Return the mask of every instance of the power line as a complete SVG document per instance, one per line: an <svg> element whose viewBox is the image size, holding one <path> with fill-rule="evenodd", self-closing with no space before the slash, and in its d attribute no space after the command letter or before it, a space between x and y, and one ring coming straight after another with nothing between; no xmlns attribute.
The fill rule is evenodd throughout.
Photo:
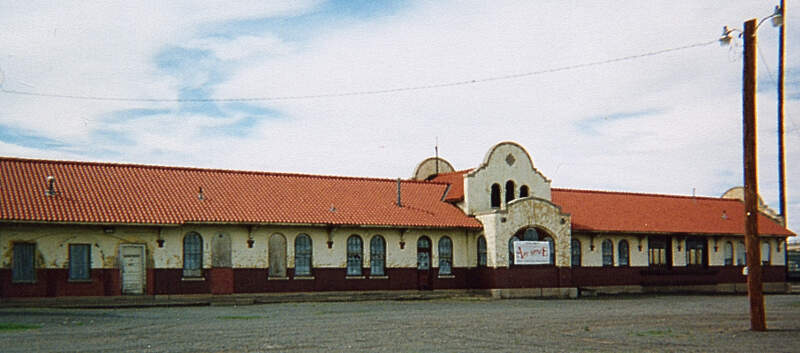
<svg viewBox="0 0 800 353"><path fill-rule="evenodd" d="M639 59L684 50L702 47L717 43L716 39L710 41L695 43L677 47L653 51L610 59L528 72L466 80L424 85L334 93L313 94L305 95L274 96L233 98L143 98L121 97L78 95L50 93L27 91L11 90L0 86L0 91L7 94L26 96L96 101L141 102L152 102L156 103L169 102L196 102L200 103L213 102L243 102L266 101L299 100L374 95L443 88L476 84L497 81L517 79L545 74L567 71Z"/></svg>

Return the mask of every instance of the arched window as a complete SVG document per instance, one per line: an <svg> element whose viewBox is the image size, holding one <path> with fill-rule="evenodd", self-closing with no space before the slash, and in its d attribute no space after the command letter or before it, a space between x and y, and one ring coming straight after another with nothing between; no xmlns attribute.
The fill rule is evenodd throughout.
<svg viewBox="0 0 800 353"><path fill-rule="evenodd" d="M581 265L581 258L582 254L581 245L580 241L577 239L572 239L571 242L571 263L572 267L580 267Z"/></svg>
<svg viewBox="0 0 800 353"><path fill-rule="evenodd" d="M295 276L311 276L312 260L312 240L307 234L299 234L295 240Z"/></svg>
<svg viewBox="0 0 800 353"><path fill-rule="evenodd" d="M743 241L738 241L736 245L736 265L739 266L746 266L746 251L745 246Z"/></svg>
<svg viewBox="0 0 800 353"><path fill-rule="evenodd" d="M438 243L439 263L439 275L447 275L452 274L452 242L450 238L445 236L440 239Z"/></svg>
<svg viewBox="0 0 800 353"><path fill-rule="evenodd" d="M629 266L629 245L627 241L628 240L620 240L618 244L618 266Z"/></svg>
<svg viewBox="0 0 800 353"><path fill-rule="evenodd" d="M501 204L501 189L499 184L496 183L491 185L491 207L494 208L499 208Z"/></svg>
<svg viewBox="0 0 800 353"><path fill-rule="evenodd" d="M374 235L370 242L370 276L385 276L385 264L386 252L385 241L383 237L379 235Z"/></svg>
<svg viewBox="0 0 800 353"><path fill-rule="evenodd" d="M549 263L550 265L554 265L555 259L555 249L554 242L553 238L549 236L545 236L542 240L548 242L550 258L549 259Z"/></svg>
<svg viewBox="0 0 800 353"><path fill-rule="evenodd" d="M477 242L477 263L478 267L485 267L487 264L487 245L486 240L484 236L479 236Z"/></svg>
<svg viewBox="0 0 800 353"><path fill-rule="evenodd" d="M186 234L183 240L183 277L202 277L202 265L203 245L202 238L197 232L191 232Z"/></svg>
<svg viewBox="0 0 800 353"><path fill-rule="evenodd" d="M734 264L733 253L733 243L729 241L725 243L724 248L724 265L727 266L731 266Z"/></svg>
<svg viewBox="0 0 800 353"><path fill-rule="evenodd" d="M268 255L269 267L268 275L271 277L286 277L286 241L283 235L275 233L271 236L268 243L269 247Z"/></svg>
<svg viewBox="0 0 800 353"><path fill-rule="evenodd" d="M529 195L529 187L526 185L522 185L520 188L520 193L519 197L521 198L528 197Z"/></svg>
<svg viewBox="0 0 800 353"><path fill-rule="evenodd" d="M762 265L770 265L771 259L771 251L770 243L767 241L763 241L761 244L761 257Z"/></svg>
<svg viewBox="0 0 800 353"><path fill-rule="evenodd" d="M602 266L613 266L613 242L609 239L607 239L602 242Z"/></svg>
<svg viewBox="0 0 800 353"><path fill-rule="evenodd" d="M509 265L514 265L514 242L520 240L517 236L513 236L509 239L508 246L508 250L509 256L508 261Z"/></svg>
<svg viewBox="0 0 800 353"><path fill-rule="evenodd" d="M538 232L533 228L529 228L524 231L524 232L522 236L522 240L525 241L538 241L540 240Z"/></svg>
<svg viewBox="0 0 800 353"><path fill-rule="evenodd" d="M362 276L362 260L363 248L362 239L357 235L351 235L347 240L347 276Z"/></svg>
<svg viewBox="0 0 800 353"><path fill-rule="evenodd" d="M505 202L507 203L512 201L515 197L515 184L512 180L508 180L506 183L506 191Z"/></svg>

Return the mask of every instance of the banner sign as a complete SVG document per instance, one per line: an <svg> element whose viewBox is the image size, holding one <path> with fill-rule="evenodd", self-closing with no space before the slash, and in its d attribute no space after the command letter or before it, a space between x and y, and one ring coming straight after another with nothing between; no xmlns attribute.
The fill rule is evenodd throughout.
<svg viewBox="0 0 800 353"><path fill-rule="evenodd" d="M550 249L549 242L545 241L516 241L513 243L514 251L514 264L519 265L527 265L550 264Z"/></svg>

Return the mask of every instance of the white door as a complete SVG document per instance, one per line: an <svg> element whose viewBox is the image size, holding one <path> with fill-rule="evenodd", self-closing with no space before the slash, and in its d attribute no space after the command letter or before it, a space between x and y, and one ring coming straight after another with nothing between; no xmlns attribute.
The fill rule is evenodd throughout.
<svg viewBox="0 0 800 353"><path fill-rule="evenodd" d="M121 269L122 283L122 294L144 294L145 275L144 262L144 245L138 244L123 244L120 248Z"/></svg>

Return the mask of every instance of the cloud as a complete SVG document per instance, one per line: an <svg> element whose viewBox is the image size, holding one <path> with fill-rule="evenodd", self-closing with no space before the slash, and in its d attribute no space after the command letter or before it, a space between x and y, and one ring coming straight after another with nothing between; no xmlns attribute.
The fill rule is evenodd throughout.
<svg viewBox="0 0 800 353"><path fill-rule="evenodd" d="M741 52L711 45L620 62L462 86L385 94L324 98L229 102L107 102L35 98L0 94L0 146L4 154L59 159L93 159L140 163L386 177L408 177L416 163L432 154L438 138L440 154L459 168L475 167L492 144L513 139L529 149L535 164L556 186L688 194L695 187L698 194L715 196L741 181ZM340 93L436 84L537 71L606 60L716 39L722 25L738 26L744 19L771 14L771 6L757 3L648 1L586 2L540 1L268 2L147 1L51 4L15 2L0 14L0 66L5 74L4 88L77 95L180 99L275 97ZM776 72L776 33L766 26L759 33L759 93L761 190L765 201L775 205L775 91L766 68ZM796 127L800 101L797 79L799 54L787 51L787 130ZM787 160L795 160L800 151L796 131L788 135ZM800 175L800 166L789 163L788 176ZM787 39L800 36L797 28L788 26ZM790 195L800 191L790 183ZM800 214L795 203L790 212Z"/></svg>

